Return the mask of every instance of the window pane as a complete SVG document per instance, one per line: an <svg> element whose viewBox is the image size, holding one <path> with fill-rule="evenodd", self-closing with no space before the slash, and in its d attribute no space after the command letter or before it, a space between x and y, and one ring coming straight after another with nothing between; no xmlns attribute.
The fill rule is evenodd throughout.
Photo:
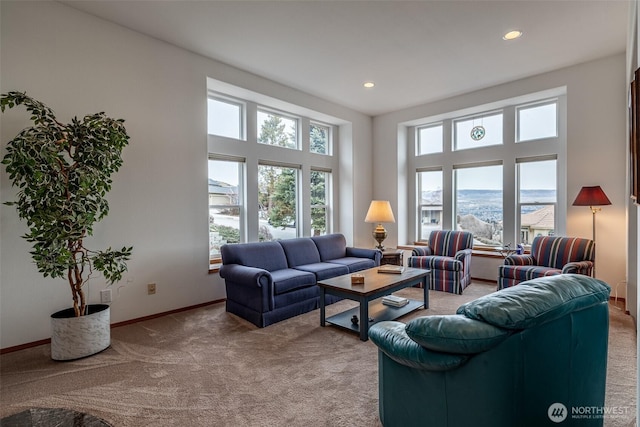
<svg viewBox="0 0 640 427"><path fill-rule="evenodd" d="M557 199L556 160L545 160L547 161L524 162L518 163L520 218L520 243L530 244L535 236L555 235L555 206Z"/></svg>
<svg viewBox="0 0 640 427"><path fill-rule="evenodd" d="M455 199L457 229L471 231L474 236L474 242L487 245L501 245L503 229L503 199L502 176L502 165L455 169L455 182L456 186Z"/></svg>
<svg viewBox="0 0 640 427"><path fill-rule="evenodd" d="M258 183L259 189L259 240L273 240L297 237L297 220L298 216L297 209L297 169L284 167L259 165Z"/></svg>
<svg viewBox="0 0 640 427"><path fill-rule="evenodd" d="M454 150L460 150L503 144L503 117L502 112L490 115L478 116L471 118L455 121L455 135Z"/></svg>
<svg viewBox="0 0 640 427"><path fill-rule="evenodd" d="M518 108L518 123L517 121L518 134L517 141L525 141L553 137L557 137L557 104L555 103Z"/></svg>
<svg viewBox="0 0 640 427"><path fill-rule="evenodd" d="M441 153L443 150L443 127L441 123L440 125L422 127L417 129L417 139L418 143L417 150L417 155L423 155L433 153Z"/></svg>
<svg viewBox="0 0 640 427"><path fill-rule="evenodd" d="M242 202L240 181L242 168L242 162L216 160L210 159L208 168L209 218L210 259L220 257L220 246L226 243L238 243L241 239L241 211L240 206Z"/></svg>
<svg viewBox="0 0 640 427"><path fill-rule="evenodd" d="M243 139L242 128L242 111L243 109L241 104L214 98L208 98L208 133L214 135L238 139Z"/></svg>
<svg viewBox="0 0 640 427"><path fill-rule="evenodd" d="M431 231L442 229L442 184L443 180L442 175L442 171L424 171L418 173L418 197L420 228L419 240L427 241Z"/></svg>
<svg viewBox="0 0 640 427"><path fill-rule="evenodd" d="M298 149L297 126L297 120L285 117L271 113L262 111L258 111L257 118L259 132L258 139L259 143L277 146L294 149Z"/></svg>
<svg viewBox="0 0 640 427"><path fill-rule="evenodd" d="M329 182L330 172L314 171L312 170L310 175L311 187L311 221L312 235L317 236L327 234L328 224L328 199Z"/></svg>
<svg viewBox="0 0 640 427"><path fill-rule="evenodd" d="M312 123L310 126L310 151L314 153L324 154L326 155L330 154L329 148L330 140L330 129L328 126L324 126L317 124Z"/></svg>
<svg viewBox="0 0 640 427"><path fill-rule="evenodd" d="M519 175L519 199L520 203L555 203L557 199L556 190L557 185L556 172L556 160L545 160L547 161L526 162L518 163Z"/></svg>

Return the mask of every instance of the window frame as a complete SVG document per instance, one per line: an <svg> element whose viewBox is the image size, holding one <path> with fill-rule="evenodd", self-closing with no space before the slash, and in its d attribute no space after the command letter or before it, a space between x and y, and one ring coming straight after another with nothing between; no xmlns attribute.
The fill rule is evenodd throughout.
<svg viewBox="0 0 640 427"><path fill-rule="evenodd" d="M441 122L434 122L420 126L416 127L415 132L415 138L416 142L415 147L415 156L426 156L434 154L442 153L444 150L444 138L444 123L440 121ZM433 128L440 128L441 132L441 137L439 149L438 151L426 152L422 152L420 148L422 140L421 135L421 131L425 129L431 129Z"/></svg>
<svg viewBox="0 0 640 427"><path fill-rule="evenodd" d="M207 102L211 100L239 107L240 113L238 118L239 122L238 124L239 138L235 138L223 135L209 133L209 129L207 127L207 135L241 141L246 141L246 102L240 100L232 97L222 95L215 92L209 91L207 97ZM207 124L209 119L209 110L207 104Z"/></svg>
<svg viewBox="0 0 640 427"><path fill-rule="evenodd" d="M417 222L416 226L418 231L418 241L428 241L428 236L422 236L423 227L422 216L423 207L424 208L440 208L440 222L438 223L439 227L433 229L436 230L442 230L443 218L444 213L443 202L439 204L431 204L421 203L423 189L420 174L432 172L439 172L441 175L441 182L444 182L442 169L424 169L416 171L416 201L417 209L416 216ZM442 192L444 193L444 188L442 188ZM430 210L434 209L427 209Z"/></svg>
<svg viewBox="0 0 640 427"><path fill-rule="evenodd" d="M309 125L309 138L310 142L309 145L309 149L310 153L315 154L329 156L333 156L333 126L323 123L318 121L310 120ZM311 148L311 127L325 128L327 131L327 145L325 153L314 151Z"/></svg>
<svg viewBox="0 0 640 427"><path fill-rule="evenodd" d="M567 178L565 173L567 162L567 88L563 86L526 94L520 94L512 98L497 100L481 105L461 105L458 110L444 111L434 110L434 115L398 123L400 141L404 145L407 169L415 172L436 168L443 168L443 229L455 229L455 218L453 169L462 165L477 165L495 162L503 162L503 243L515 245L520 239L519 212L517 205L516 159L555 156L557 162L555 219L556 223L556 234L566 233L567 197ZM477 148L453 151L454 135L453 121L460 118L476 117L502 109L503 115L503 144ZM516 107L521 106L541 104L556 99L558 137L531 141L526 144L516 143ZM419 156L416 151L416 128L438 122L444 122L444 153ZM407 209L409 221L405 231L409 243L425 244L419 228L418 184L416 179L409 179L407 185L413 196ZM476 249L494 250L474 242Z"/></svg>
<svg viewBox="0 0 640 427"><path fill-rule="evenodd" d="M223 161L237 163L238 165L238 193L237 197L238 203L234 205L216 205L208 204L209 218L211 215L211 209L219 208L222 209L231 209L236 208L239 212L239 242L246 242L246 211L245 207L246 203L245 196L245 190L246 159L242 158L236 158L218 155L210 154L209 153L207 161L209 166L209 161ZM222 262L221 255L213 256L209 252L209 264L218 264ZM211 237L209 237L209 247L211 247ZM208 192L209 199L212 194ZM211 225L209 221L209 233Z"/></svg>
<svg viewBox="0 0 640 427"><path fill-rule="evenodd" d="M312 235L314 230L313 225L313 209L324 209L325 213L325 227L324 234L328 234L332 232L331 209L332 206L331 201L331 192L333 180L332 179L332 171L320 168L311 167L309 176L310 192L310 197L309 212L312 217L311 220L311 229ZM325 204L313 204L311 199L312 191L311 184L312 174L315 173L321 173L325 174Z"/></svg>
<svg viewBox="0 0 640 427"><path fill-rule="evenodd" d="M515 143L526 143L554 138L558 138L559 129L558 98L552 98L526 104L516 106L515 113ZM555 135L539 137L530 139L521 139L520 134L520 130L521 126L520 121L520 112L524 110L545 106L548 105L555 105L556 109L555 120Z"/></svg>
<svg viewBox="0 0 640 427"><path fill-rule="evenodd" d="M282 112L278 110L266 107L261 105L257 108L255 125L257 130L257 136L256 140L258 144L265 146L276 147L283 149L302 151L301 142L301 122L300 117ZM260 127L259 116L261 112L273 116L280 117L281 119L292 120L295 124L295 132L294 141L295 147L283 146L260 142Z"/></svg>
<svg viewBox="0 0 640 427"><path fill-rule="evenodd" d="M516 217L516 229L519 230L517 238L519 239L517 243L527 244L531 243L529 239L525 242L522 236L523 229L522 224L522 208L525 206L542 207L549 206L553 206L554 212L554 234L558 227L558 187L558 165L557 156L548 156L546 157L540 157L516 159L517 174L516 172L517 179L516 190L517 194ZM520 169L522 164L527 164L546 161L551 161L551 160L555 161L556 177L556 197L554 202L522 202L521 199L521 174Z"/></svg>

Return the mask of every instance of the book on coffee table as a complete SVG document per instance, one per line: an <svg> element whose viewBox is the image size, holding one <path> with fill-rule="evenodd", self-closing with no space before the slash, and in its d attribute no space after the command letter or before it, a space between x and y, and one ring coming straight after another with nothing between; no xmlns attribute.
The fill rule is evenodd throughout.
<svg viewBox="0 0 640 427"><path fill-rule="evenodd" d="M383 304L392 306L397 307L401 307L407 304L408 304L409 300L406 298L400 297L393 295L387 295L382 298L382 302Z"/></svg>
<svg viewBox="0 0 640 427"><path fill-rule="evenodd" d="M404 267L400 266L390 265L383 265L378 268L378 273L400 274L404 271Z"/></svg>

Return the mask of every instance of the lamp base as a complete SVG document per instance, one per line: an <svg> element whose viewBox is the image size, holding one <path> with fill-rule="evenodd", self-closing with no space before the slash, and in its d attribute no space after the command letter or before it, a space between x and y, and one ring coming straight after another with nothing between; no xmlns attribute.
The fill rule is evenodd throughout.
<svg viewBox="0 0 640 427"><path fill-rule="evenodd" d="M387 236L387 232L385 228L380 224L379 223L375 229L374 228L373 235L374 239L378 242L376 249L378 249L382 251L385 249L382 243L386 238Z"/></svg>

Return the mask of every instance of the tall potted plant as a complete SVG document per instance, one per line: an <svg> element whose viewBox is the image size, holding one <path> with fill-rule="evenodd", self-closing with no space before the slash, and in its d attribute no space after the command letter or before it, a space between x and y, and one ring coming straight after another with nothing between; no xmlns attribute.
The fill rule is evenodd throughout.
<svg viewBox="0 0 640 427"><path fill-rule="evenodd" d="M111 176L122 164L121 152L129 140L122 119L111 119L103 113L88 115L81 119L74 117L68 125L59 122L50 108L22 92L10 92L0 95L0 109L4 113L7 108L23 105L30 114L33 126L25 128L6 145L7 152L2 160L13 186L18 187L17 200L5 204L15 206L20 218L26 221L29 230L23 237L33 244L31 255L39 271L45 277L66 278L72 294L73 308L52 314L52 359L67 360L88 356L103 350L110 345L109 305L89 305L83 288L95 270L101 272L109 285L121 280L132 252L132 247L94 251L85 247L85 238L92 235L94 225L108 214L109 206L105 197L112 184Z"/></svg>

